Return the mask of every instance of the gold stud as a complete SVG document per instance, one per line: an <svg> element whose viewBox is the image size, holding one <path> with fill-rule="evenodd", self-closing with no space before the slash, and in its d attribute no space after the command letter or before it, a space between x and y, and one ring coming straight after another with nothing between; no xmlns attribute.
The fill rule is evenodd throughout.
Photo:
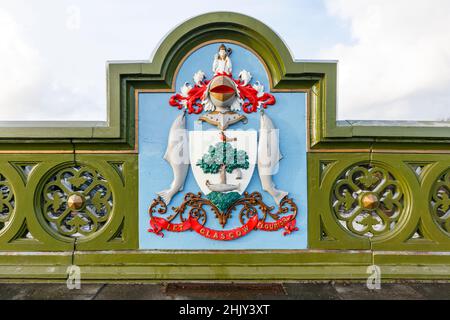
<svg viewBox="0 0 450 320"><path fill-rule="evenodd" d="M361 198L361 204L364 209L372 210L378 207L379 203L379 200L376 194L370 193L366 193L368 194L364 194Z"/></svg>
<svg viewBox="0 0 450 320"><path fill-rule="evenodd" d="M77 194L74 194L70 196L67 201L68 205L68 207L72 210L78 210L82 208L84 204L84 198L81 196Z"/></svg>

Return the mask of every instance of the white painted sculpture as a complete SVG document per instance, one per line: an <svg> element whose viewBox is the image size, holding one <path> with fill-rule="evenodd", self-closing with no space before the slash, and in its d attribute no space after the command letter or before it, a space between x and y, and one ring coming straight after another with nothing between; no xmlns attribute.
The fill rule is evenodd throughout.
<svg viewBox="0 0 450 320"><path fill-rule="evenodd" d="M219 52L215 55L212 70L214 73L214 75L223 74L231 74L232 72L232 63L226 48L224 45L220 45Z"/></svg>
<svg viewBox="0 0 450 320"><path fill-rule="evenodd" d="M167 204L169 204L173 196L177 193L183 190L184 185L189 168L189 160L188 143L185 114L183 113L176 118L170 129L167 149L164 158L171 166L173 174L173 179L169 189L161 191L157 193L163 200Z"/></svg>
<svg viewBox="0 0 450 320"><path fill-rule="evenodd" d="M261 112L260 117L260 126L258 148L258 158L257 165L262 187L264 191L268 192L273 198L278 205L284 197L288 195L288 192L276 189L276 187L271 177L277 173L279 161L283 158L279 150L279 145L278 132L270 118L265 113Z"/></svg>

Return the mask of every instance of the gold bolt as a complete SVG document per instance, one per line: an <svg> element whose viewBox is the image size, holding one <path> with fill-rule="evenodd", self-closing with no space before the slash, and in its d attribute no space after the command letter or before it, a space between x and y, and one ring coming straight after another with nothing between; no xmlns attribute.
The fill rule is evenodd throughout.
<svg viewBox="0 0 450 320"><path fill-rule="evenodd" d="M68 205L68 207L72 210L78 210L82 208L84 204L84 198L81 196L77 194L74 194L70 196L67 201Z"/></svg>
<svg viewBox="0 0 450 320"><path fill-rule="evenodd" d="M375 194L371 193L367 193L369 194L364 194L361 199L361 204L364 209L372 210L378 207L379 203L379 199L378 198Z"/></svg>

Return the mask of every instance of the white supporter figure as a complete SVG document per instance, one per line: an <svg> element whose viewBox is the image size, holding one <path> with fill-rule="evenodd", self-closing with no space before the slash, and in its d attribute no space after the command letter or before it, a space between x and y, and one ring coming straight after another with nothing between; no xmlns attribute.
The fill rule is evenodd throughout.
<svg viewBox="0 0 450 320"><path fill-rule="evenodd" d="M215 55L212 69L215 75L226 73L231 75L232 71L232 65L231 60L227 52L227 48L222 44L219 48L219 53Z"/></svg>
<svg viewBox="0 0 450 320"><path fill-rule="evenodd" d="M186 126L185 112L176 118L172 124L169 133L167 149L164 158L171 166L173 174L173 179L170 187L157 193L167 205L171 202L172 197L183 190L184 185L190 165L189 160L188 138Z"/></svg>
<svg viewBox="0 0 450 320"><path fill-rule="evenodd" d="M260 129L258 145L258 151L257 159L258 171L260 178L262 189L270 194L278 206L281 202L288 194L288 192L277 189L273 181L273 177L278 171L279 162L282 158L279 147L279 141L277 128L276 128L271 120L265 113L261 112L260 115Z"/></svg>

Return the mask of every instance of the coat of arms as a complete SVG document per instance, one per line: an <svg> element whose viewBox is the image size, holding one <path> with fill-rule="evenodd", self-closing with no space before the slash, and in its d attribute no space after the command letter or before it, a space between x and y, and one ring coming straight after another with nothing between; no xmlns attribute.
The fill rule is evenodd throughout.
<svg viewBox="0 0 450 320"><path fill-rule="evenodd" d="M198 71L193 75L194 84L185 83L179 92L170 98L169 105L184 111L174 121L170 129L167 148L164 158L170 165L173 171L173 180L169 188L160 192L149 208L151 232L163 236L162 230L177 232L193 230L203 236L213 240L232 240L242 237L253 230L272 231L283 229L285 235L297 230L296 223L297 207L286 191L278 189L271 178L277 171L282 156L279 149L279 138L277 128L264 110L277 102L272 94L265 92L262 84L258 81L252 83L252 74L243 69L235 80L232 73L231 49L222 44L214 58L213 67L214 77L208 81L204 72ZM183 190L189 167L190 167L201 192L196 194L187 192L181 205L172 209L172 213L167 209L174 195ZM258 172L262 189L273 197L276 207L265 204L262 193L246 191L256 167ZM259 112L260 126L259 130L234 130L230 129L235 123L247 123L246 114L251 114ZM188 132L186 128L186 114L199 115L198 121L208 123L217 128L213 130L196 130ZM207 222L209 218L217 218L223 230L209 229ZM233 217L237 218L242 226L230 230L226 229L227 221Z"/></svg>

